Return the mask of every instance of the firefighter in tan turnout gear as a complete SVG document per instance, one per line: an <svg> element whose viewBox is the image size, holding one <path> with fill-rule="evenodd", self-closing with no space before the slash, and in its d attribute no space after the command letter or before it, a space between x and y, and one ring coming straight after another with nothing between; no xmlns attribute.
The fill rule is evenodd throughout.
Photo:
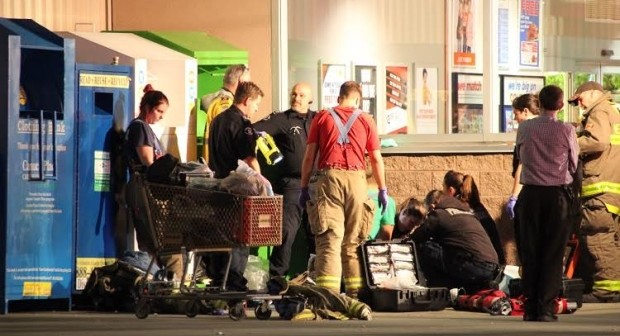
<svg viewBox="0 0 620 336"><path fill-rule="evenodd" d="M590 259L594 261L593 274L579 274L587 281L592 281L592 293L583 300L598 302L620 302L620 113L612 100L610 93L605 91L601 85L595 82L587 82L579 86L568 102L584 109L582 129L578 137L578 143L583 164L583 178L581 195L583 208L583 215L580 228L581 241L585 243Z"/></svg>

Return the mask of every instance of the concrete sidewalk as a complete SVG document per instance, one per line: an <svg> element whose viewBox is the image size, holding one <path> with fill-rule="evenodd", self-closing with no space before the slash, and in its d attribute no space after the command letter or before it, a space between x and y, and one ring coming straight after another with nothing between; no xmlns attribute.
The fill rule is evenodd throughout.
<svg viewBox="0 0 620 336"><path fill-rule="evenodd" d="M292 336L315 335L501 335L620 335L620 303L612 304L586 304L573 315L561 315L558 323L525 322L519 317L492 316L485 313L466 312L449 309L437 312L385 313L374 312L372 321L315 321L295 322L280 320L275 312L270 320L262 321L255 318L249 309L247 319L235 322L227 317L199 315L193 319L182 315L150 315L147 319L139 320L131 313L107 313L76 311L66 312L14 313L0 316L0 336L51 335L147 335L151 336L196 335L204 336L217 335L281 335Z"/></svg>

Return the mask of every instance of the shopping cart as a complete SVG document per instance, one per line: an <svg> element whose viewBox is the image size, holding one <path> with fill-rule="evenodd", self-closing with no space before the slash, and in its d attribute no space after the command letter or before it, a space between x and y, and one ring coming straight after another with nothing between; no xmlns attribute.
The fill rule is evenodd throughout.
<svg viewBox="0 0 620 336"><path fill-rule="evenodd" d="M282 238L282 196L244 196L218 191L172 185L149 183L138 173L134 173L128 185L128 204L135 227L148 237L146 247L152 255L147 275L149 274L159 256L181 252L183 256L184 273L182 279L186 279L192 256L196 259L194 264L199 265L202 254L210 252L229 252L229 259L223 282L225 285L230 265L230 253L232 248L242 246L251 247L280 245ZM225 286L199 288L194 271L191 280L179 282L177 287L171 280L157 280L152 277L144 276L137 284L137 299L135 307L135 315L139 318L145 318L149 315L154 301L158 299L187 300L185 315L192 317L197 315L203 302L211 300L226 300L229 305L229 317L235 320L245 317L244 303L248 301L263 301L255 310L256 318L267 319L272 315L268 301L282 298L264 293L254 293L242 291L228 291Z"/></svg>

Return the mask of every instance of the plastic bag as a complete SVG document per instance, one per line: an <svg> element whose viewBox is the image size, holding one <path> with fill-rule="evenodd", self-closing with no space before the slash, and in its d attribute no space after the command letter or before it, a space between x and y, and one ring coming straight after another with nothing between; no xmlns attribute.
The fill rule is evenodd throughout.
<svg viewBox="0 0 620 336"><path fill-rule="evenodd" d="M267 261L257 256L249 255L247 265L243 276L247 279L247 286L249 290L253 290L261 292L266 292L267 288L267 283L269 280L268 265Z"/></svg>

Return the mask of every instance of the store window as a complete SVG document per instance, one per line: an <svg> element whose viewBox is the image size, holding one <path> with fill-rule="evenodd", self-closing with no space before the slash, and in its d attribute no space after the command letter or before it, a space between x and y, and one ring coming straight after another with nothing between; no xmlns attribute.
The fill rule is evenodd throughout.
<svg viewBox="0 0 620 336"><path fill-rule="evenodd" d="M394 137L400 143L408 145L432 142L459 143L513 142L517 126L512 119L512 99L524 93L537 92L546 84L556 84L564 89L568 98L577 86L587 80L599 81L620 100L620 62L613 60L613 52L607 51L602 59L598 49L619 50L620 32L613 23L595 22L583 15L583 5L570 0L543 1L539 0L420 0L416 1L334 0L299 1L287 0L288 65L285 69L289 87L300 81L308 82L315 90L314 108L319 109L335 105L339 85L346 80L355 80L362 84L364 95L361 108L374 117L382 137ZM565 104L566 108L559 114L566 122L579 122L579 110Z"/></svg>

